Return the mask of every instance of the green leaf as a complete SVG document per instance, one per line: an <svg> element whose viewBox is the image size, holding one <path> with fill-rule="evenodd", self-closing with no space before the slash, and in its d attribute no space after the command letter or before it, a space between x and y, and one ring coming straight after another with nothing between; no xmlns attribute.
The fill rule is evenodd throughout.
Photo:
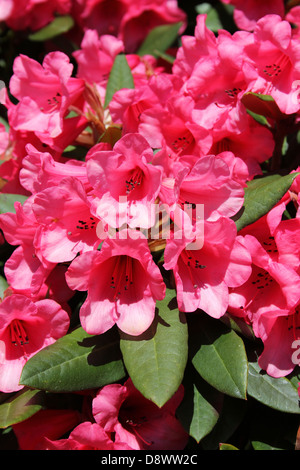
<svg viewBox="0 0 300 470"><path fill-rule="evenodd" d="M256 441L252 441L251 443L253 447L254 450L284 450L284 449L272 446L268 444L262 442Z"/></svg>
<svg viewBox="0 0 300 470"><path fill-rule="evenodd" d="M61 16L57 17L49 24L38 31L29 35L28 38L32 41L44 41L48 40L65 33L71 30L74 25L74 20L71 16L65 15L67 16Z"/></svg>
<svg viewBox="0 0 300 470"><path fill-rule="evenodd" d="M235 221L238 231L254 222L269 212L281 199L289 189L296 176L300 174L295 172L284 176L276 174L266 176L254 179L250 181L245 189L244 203L241 215Z"/></svg>
<svg viewBox="0 0 300 470"><path fill-rule="evenodd" d="M217 32L218 30L223 28L222 22L221 21L217 10L208 3L204 2L204 3L200 4L195 7L197 14L205 14L207 15L205 25L206 23L206 27L214 32Z"/></svg>
<svg viewBox="0 0 300 470"><path fill-rule="evenodd" d="M133 89L134 87L134 82L131 70L126 59L126 55L122 54L118 54L115 58L109 77L107 85L106 92L104 107L106 108L110 102L115 92L119 90L124 88Z"/></svg>
<svg viewBox="0 0 300 470"><path fill-rule="evenodd" d="M22 389L21 391L11 397L6 401L0 405L0 428L6 428L17 423L27 419L43 408L44 400L44 393L38 390L34 390Z"/></svg>
<svg viewBox="0 0 300 470"><path fill-rule="evenodd" d="M219 450L239 450L238 448L231 444L223 443L221 443L219 447Z"/></svg>
<svg viewBox="0 0 300 470"><path fill-rule="evenodd" d="M243 103L247 110L258 115L278 120L286 118L286 116L280 110L276 102L272 96L256 93L251 92L247 92L241 97L241 102Z"/></svg>
<svg viewBox="0 0 300 470"><path fill-rule="evenodd" d="M81 327L59 339L53 344L41 350L28 361L23 369L20 381L21 384L34 388L55 392L67 392L78 391L92 388L96 388L121 380L126 375L119 348L119 337L116 331L112 329L101 335L88 335Z"/></svg>
<svg viewBox="0 0 300 470"><path fill-rule="evenodd" d="M247 392L249 395L265 405L274 409L287 413L291 413L300 414L298 390L286 377L274 378L270 376L265 372L261 370L258 364L253 362L249 362L249 371Z"/></svg>
<svg viewBox="0 0 300 470"><path fill-rule="evenodd" d="M189 368L186 371L183 383L185 392L184 397L176 412L177 416L184 428L189 434L192 437L199 443L204 437L210 433L216 424L219 418L220 410L219 410L223 395L212 387L199 376L193 367Z"/></svg>
<svg viewBox="0 0 300 470"><path fill-rule="evenodd" d="M4 291L9 287L9 285L6 279L2 276L0 276L0 299L3 298Z"/></svg>
<svg viewBox="0 0 300 470"><path fill-rule="evenodd" d="M148 55L152 55L157 58L169 48L175 41L178 36L179 31L182 25L182 21L177 23L168 25L162 25L158 26L151 30L138 50L137 53L140 56Z"/></svg>
<svg viewBox="0 0 300 470"><path fill-rule="evenodd" d="M194 321L189 324L190 328L190 351L194 367L204 380L221 392L236 398L246 399L247 380L248 368L248 362L243 340L232 330L218 320L212 318L207 315L200 313Z"/></svg>
<svg viewBox="0 0 300 470"><path fill-rule="evenodd" d="M120 343L121 350L126 368L136 388L148 399L153 401L157 406L162 407L172 396L177 390L182 381L187 360L188 350L188 338L187 325L185 321L185 315L179 312L177 307L175 291L167 289L165 299L156 303L156 317L150 328L143 334L139 336L130 336L120 331L121 342Z"/></svg>
<svg viewBox="0 0 300 470"><path fill-rule="evenodd" d="M215 450L219 449L219 444L229 441L238 428L242 424L246 414L247 410L247 401L233 398L228 395L223 395L224 399L222 407L218 421L216 425L213 429L211 433L204 438L201 443L201 447L205 450Z"/></svg>
<svg viewBox="0 0 300 470"><path fill-rule="evenodd" d="M22 204L26 201L27 197L28 196L16 194L7 194L3 193L1 194L0 195L0 213L12 212L14 213L15 212L14 203L17 201L21 202Z"/></svg>

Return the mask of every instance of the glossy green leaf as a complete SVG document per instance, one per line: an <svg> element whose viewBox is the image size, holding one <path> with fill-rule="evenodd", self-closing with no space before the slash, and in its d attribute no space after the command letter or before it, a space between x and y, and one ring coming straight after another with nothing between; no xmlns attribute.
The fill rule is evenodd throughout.
<svg viewBox="0 0 300 470"><path fill-rule="evenodd" d="M204 2L196 6L196 10L198 14L206 14L206 27L214 32L217 32L218 30L223 28L222 22L219 16L217 9L212 6L211 4Z"/></svg>
<svg viewBox="0 0 300 470"><path fill-rule="evenodd" d="M245 188L245 193L244 204L241 212L241 216L235 221L238 231L254 222L269 212L280 200L289 189L293 181L300 173L294 173L283 176L275 174L254 179L248 183L247 188Z"/></svg>
<svg viewBox="0 0 300 470"><path fill-rule="evenodd" d="M247 401L233 398L228 395L224 395L224 400L222 404L222 408L220 414L220 416L216 425L213 429L211 433L206 436L201 442L201 447L205 450L219 450L219 444L222 443L229 442L234 434L242 423L245 418L247 410Z"/></svg>
<svg viewBox="0 0 300 470"><path fill-rule="evenodd" d="M272 446L268 444L262 442L256 441L252 441L251 443L253 447L254 450L265 450L263 451L270 450L284 450L284 449Z"/></svg>
<svg viewBox="0 0 300 470"><path fill-rule="evenodd" d="M59 339L53 344L40 351L29 360L24 367L21 376L20 383L33 388L55 392L67 392L83 390L98 387L121 380L126 375L119 348L119 337L116 331L113 329L101 335L88 335L82 328L78 328L71 333Z"/></svg>
<svg viewBox="0 0 300 470"><path fill-rule="evenodd" d="M74 20L71 16L65 15L67 16L60 16L56 17L53 21L38 31L33 33L28 36L30 40L35 41L44 41L48 40L65 33L71 30L74 25Z"/></svg>
<svg viewBox="0 0 300 470"><path fill-rule="evenodd" d="M22 389L21 391L11 397L0 405L0 428L6 428L17 423L22 421L30 417L43 408L44 400L44 393L38 390L34 390Z"/></svg>
<svg viewBox="0 0 300 470"><path fill-rule="evenodd" d="M183 383L185 392L184 397L176 412L177 416L184 428L189 434L192 437L199 443L204 437L210 433L216 424L219 418L220 409L220 403L222 403L222 394L212 387L200 377L192 367L186 371Z"/></svg>
<svg viewBox="0 0 300 470"><path fill-rule="evenodd" d="M249 395L265 405L274 409L287 413L291 413L300 414L299 399L297 388L285 377L278 378L274 378L270 376L265 372L261 370L258 364L253 362L249 362L249 371L247 392Z"/></svg>
<svg viewBox="0 0 300 470"><path fill-rule="evenodd" d="M7 194L3 193L1 194L0 195L0 213L12 212L14 213L15 211L14 204L17 200L23 204L27 198L28 197L24 195L14 194Z"/></svg>
<svg viewBox="0 0 300 470"><path fill-rule="evenodd" d="M126 88L130 89L134 88L134 82L131 70L129 66L125 54L118 54L115 58L109 77L106 90L105 100L104 107L108 106L115 92L121 89Z"/></svg>
<svg viewBox="0 0 300 470"><path fill-rule="evenodd" d="M237 398L246 399L247 380L248 368L248 362L243 340L232 330L218 320L213 319L204 314L197 315L196 321L192 322L190 331L191 341L190 351L194 367L204 380L221 392Z"/></svg>
<svg viewBox="0 0 300 470"><path fill-rule="evenodd" d="M164 53L175 41L178 36L179 31L183 23L179 22L178 23L166 25L162 25L158 26L151 30L138 50L137 54L141 56L149 54L155 57L160 57L161 53Z"/></svg>
<svg viewBox="0 0 300 470"><path fill-rule="evenodd" d="M165 300L157 302L156 307L157 315L151 327L143 334L136 337L127 335L121 332L120 333L121 340L120 344L125 366L136 388L148 399L152 400L157 406L162 407L172 396L177 390L182 380L187 360L188 350L188 332L184 314L179 313L177 306L175 291L167 289Z"/></svg>

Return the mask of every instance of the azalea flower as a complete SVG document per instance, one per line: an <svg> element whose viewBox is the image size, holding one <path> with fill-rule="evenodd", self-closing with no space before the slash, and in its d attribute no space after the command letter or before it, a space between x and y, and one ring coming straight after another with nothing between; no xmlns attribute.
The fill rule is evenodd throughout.
<svg viewBox="0 0 300 470"><path fill-rule="evenodd" d="M66 334L69 327L69 316L67 312L63 310L59 304L53 300L49 299L39 300L34 302L24 295L18 294L12 294L3 299L0 305L0 391L7 393L17 391L23 388L19 383L20 378L23 367L29 358L48 345L52 344L59 338Z"/></svg>
<svg viewBox="0 0 300 470"><path fill-rule="evenodd" d="M141 232L124 230L116 233L114 238L105 238L100 251L90 251L82 254L73 260L66 274L67 283L73 290L87 291L87 297L80 310L80 320L83 328L90 334L102 334L116 324L123 331L131 335L140 335L150 326L154 318L156 300L162 300L165 295L165 285L158 267L154 262L146 238Z"/></svg>

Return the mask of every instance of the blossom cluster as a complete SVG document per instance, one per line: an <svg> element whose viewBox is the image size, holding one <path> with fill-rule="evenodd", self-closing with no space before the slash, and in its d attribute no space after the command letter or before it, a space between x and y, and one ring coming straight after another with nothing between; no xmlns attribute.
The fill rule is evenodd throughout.
<svg viewBox="0 0 300 470"><path fill-rule="evenodd" d="M294 370L292 343L300 337L300 249L299 178L295 178L289 190L267 214L239 231L235 222L243 210L245 190L249 181L262 176L270 164L275 171L280 169L275 160L278 143L278 123L286 120L298 130L300 111L299 87L300 81L299 6L285 13L283 2L224 1L235 5L235 21L240 29L233 33L221 29L216 34L206 27L206 14L197 15L194 35L184 35L187 19L175 0L103 1L60 0L26 1L22 9L11 1L0 1L0 19L13 29L41 29L58 14L71 14L78 27L79 46L70 56L59 50L51 50L39 61L22 53L15 58L10 82L1 92L1 102L7 113L9 129L0 123L1 193L24 195L25 202L16 201L14 211L0 214L0 226L5 240L13 249L3 268L8 286L0 304L0 391L9 393L21 390L20 378L24 365L32 356L68 333L73 315L69 302L77 292L87 293L79 312L80 325L90 335L102 335L115 326L124 334L137 337L149 330L155 318L157 301L165 299L168 279L175 290L178 309L190 316L200 311L215 319L221 319L228 313L253 328L254 335L264 343L258 365L272 377L285 377ZM38 435L36 448L61 449L183 449L189 437L174 414L184 394L183 386L161 409L145 398L128 378L124 384L109 384L94 393L90 412L92 417L85 419L69 412L49 415L42 442ZM161 24L174 24L181 21L181 42L174 53L172 64L151 54L140 55L136 52L149 31ZM117 57L126 58L133 86L117 89L105 107L109 78ZM244 97L268 94L276 105L267 115L263 124L247 109ZM151 237L151 229L158 224L158 235L163 233L154 212L163 208L169 224L168 236ZM24 449L33 446L26 441L25 421L13 427ZM296 211L293 217L284 217L290 203ZM163 261L158 263L153 255L163 252ZM299 171L297 162L288 172ZM31 417L33 429L39 415ZM69 438L60 439L71 428Z"/></svg>

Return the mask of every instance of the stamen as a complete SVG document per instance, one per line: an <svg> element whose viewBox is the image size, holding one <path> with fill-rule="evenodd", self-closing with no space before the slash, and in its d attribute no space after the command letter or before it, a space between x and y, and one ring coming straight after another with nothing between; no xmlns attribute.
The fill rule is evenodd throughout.
<svg viewBox="0 0 300 470"><path fill-rule="evenodd" d="M122 293L122 292L128 290L133 283L133 268L132 264L134 259L125 255L118 255L115 263L111 278L110 288L115 289L113 299L116 303Z"/></svg>
<svg viewBox="0 0 300 470"><path fill-rule="evenodd" d="M12 345L13 344L16 346L20 346L22 350L24 358L28 356L25 349L25 345L29 343L29 339L25 328L23 324L23 320L15 319L10 323L9 328Z"/></svg>
<svg viewBox="0 0 300 470"><path fill-rule="evenodd" d="M144 174L141 168L135 168L131 174L131 178L125 181L126 187L126 194L130 194L131 192L142 184Z"/></svg>
<svg viewBox="0 0 300 470"><path fill-rule="evenodd" d="M171 144L171 146L176 154L179 155L184 151L192 144L194 140L193 136L189 130L186 130L186 131L175 139Z"/></svg>
<svg viewBox="0 0 300 470"><path fill-rule="evenodd" d="M184 250L181 252L181 256L182 260L187 267L189 274L190 278L194 288L197 289L198 285L194 278L195 274L194 269L202 269L206 268L206 266L199 263L199 260L194 257L192 252L188 250Z"/></svg>

